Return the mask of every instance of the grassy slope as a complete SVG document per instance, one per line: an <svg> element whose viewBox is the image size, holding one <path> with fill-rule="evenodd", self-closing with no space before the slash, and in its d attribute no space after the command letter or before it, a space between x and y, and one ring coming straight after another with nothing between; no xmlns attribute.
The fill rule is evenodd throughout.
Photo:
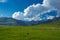
<svg viewBox="0 0 60 40"><path fill-rule="evenodd" d="M35 26L24 26L26 27L20 26L5 26L7 27L3 26L3 28L1 25L0 30L0 40L60 40L60 30L55 28L60 28L60 19L59 21L51 22L53 23L39 25Z"/></svg>

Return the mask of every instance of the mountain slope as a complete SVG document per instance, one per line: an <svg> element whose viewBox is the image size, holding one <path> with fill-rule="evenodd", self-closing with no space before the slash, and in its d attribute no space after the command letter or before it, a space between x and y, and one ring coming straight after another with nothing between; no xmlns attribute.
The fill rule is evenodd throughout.
<svg viewBox="0 0 60 40"><path fill-rule="evenodd" d="M0 20L0 25L4 25L17 26L27 26L31 25L29 26L34 25L47 24L59 24L60 26L60 17L58 18L53 19L53 20L41 21L26 21L18 20L11 18L1 17Z"/></svg>

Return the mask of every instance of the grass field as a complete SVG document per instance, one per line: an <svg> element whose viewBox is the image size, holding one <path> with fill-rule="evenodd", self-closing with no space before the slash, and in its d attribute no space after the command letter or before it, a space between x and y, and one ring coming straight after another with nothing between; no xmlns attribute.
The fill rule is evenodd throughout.
<svg viewBox="0 0 60 40"><path fill-rule="evenodd" d="M0 40L60 40L60 27L59 22L58 24L54 25L56 24L46 24L33 26L0 26Z"/></svg>

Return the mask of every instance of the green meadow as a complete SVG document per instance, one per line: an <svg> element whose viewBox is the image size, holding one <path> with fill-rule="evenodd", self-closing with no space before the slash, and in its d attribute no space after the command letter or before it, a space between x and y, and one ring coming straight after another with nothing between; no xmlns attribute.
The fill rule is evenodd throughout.
<svg viewBox="0 0 60 40"><path fill-rule="evenodd" d="M44 24L32 26L0 26L0 40L60 40L60 23L50 23L48 24Z"/></svg>
<svg viewBox="0 0 60 40"><path fill-rule="evenodd" d="M60 20L58 20L51 23L47 23L39 25L29 26L0 26L0 40L60 40Z"/></svg>

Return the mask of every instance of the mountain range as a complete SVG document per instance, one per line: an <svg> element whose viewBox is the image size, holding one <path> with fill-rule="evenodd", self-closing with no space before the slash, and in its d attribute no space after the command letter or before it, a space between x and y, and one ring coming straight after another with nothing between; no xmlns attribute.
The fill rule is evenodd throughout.
<svg viewBox="0 0 60 40"><path fill-rule="evenodd" d="M30 21L26 21L18 20L11 18L4 17L0 17L0 25L4 25L5 27L5 25L12 26L25 26L38 25L48 23L56 23L56 21L59 21L60 24L60 16L59 18L55 18L51 20L41 21L32 21L34 20Z"/></svg>

